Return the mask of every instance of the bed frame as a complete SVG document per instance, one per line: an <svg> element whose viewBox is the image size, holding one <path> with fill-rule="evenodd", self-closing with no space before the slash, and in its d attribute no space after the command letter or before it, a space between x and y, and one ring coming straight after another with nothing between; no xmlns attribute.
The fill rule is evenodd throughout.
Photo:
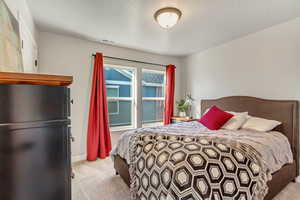
<svg viewBox="0 0 300 200"><path fill-rule="evenodd" d="M248 111L249 115L271 119L276 120L282 122L282 124L274 130L279 131L286 135L291 145L292 150L294 158L294 163L286 165L272 175L272 180L268 182L269 191L264 200L270 200L278 194L286 185L292 181L294 181L297 176L299 176L299 143L299 102L292 100L270 100L244 96L233 96L229 97L225 97L217 99L203 100L201 102L201 113L204 113L205 110L213 105L215 105L222 109L232 111L239 112ZM114 165L117 175L118 173L129 187L130 182L129 167L125 160L119 156L115 157Z"/></svg>

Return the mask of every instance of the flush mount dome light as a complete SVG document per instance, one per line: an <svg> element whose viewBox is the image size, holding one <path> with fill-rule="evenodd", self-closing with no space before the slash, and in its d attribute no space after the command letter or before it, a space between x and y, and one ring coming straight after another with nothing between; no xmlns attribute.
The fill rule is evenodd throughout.
<svg viewBox="0 0 300 200"><path fill-rule="evenodd" d="M180 10L176 8L172 7L165 7L167 8L163 8L157 11L154 15L155 20L156 20L161 27L168 29L172 27L177 24L182 14Z"/></svg>

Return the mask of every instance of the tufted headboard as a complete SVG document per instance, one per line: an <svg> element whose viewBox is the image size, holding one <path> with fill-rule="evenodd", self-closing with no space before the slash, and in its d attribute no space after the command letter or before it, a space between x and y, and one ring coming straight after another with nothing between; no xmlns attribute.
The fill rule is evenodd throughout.
<svg viewBox="0 0 300 200"><path fill-rule="evenodd" d="M209 108L214 105L215 105L224 110L230 111L241 112L248 111L250 115L263 118L277 120L283 123L275 129L286 135L291 145L292 150L298 169L297 173L299 176L299 102L294 100L271 100L245 96L231 96L217 99L209 99L201 101L201 113L203 114L207 108Z"/></svg>

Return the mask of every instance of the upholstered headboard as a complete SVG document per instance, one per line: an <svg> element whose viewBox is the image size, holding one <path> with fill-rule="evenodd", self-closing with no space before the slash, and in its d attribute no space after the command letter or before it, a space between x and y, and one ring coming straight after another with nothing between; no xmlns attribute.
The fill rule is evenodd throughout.
<svg viewBox="0 0 300 200"><path fill-rule="evenodd" d="M241 96L232 96L230 97L225 97L217 99L203 100L201 102L201 113L204 113L206 109L214 105L215 105L224 110L240 112L247 111L249 112L249 115L270 119L276 120L282 122L282 125L281 125L275 129L281 132L287 136L291 146L294 156L294 158L297 164L297 169L299 170L299 102L292 100L274 100L262 99L253 97ZM299 175L299 171L296 173Z"/></svg>

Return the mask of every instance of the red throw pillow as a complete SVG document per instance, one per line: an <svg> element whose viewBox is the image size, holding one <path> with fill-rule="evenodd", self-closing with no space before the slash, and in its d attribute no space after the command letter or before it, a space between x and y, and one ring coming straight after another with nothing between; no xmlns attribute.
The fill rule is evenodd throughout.
<svg viewBox="0 0 300 200"><path fill-rule="evenodd" d="M234 116L234 115L231 114L224 111L220 109L216 106L212 106L209 111L202 116L198 121L211 130L217 130L221 128L226 122Z"/></svg>

